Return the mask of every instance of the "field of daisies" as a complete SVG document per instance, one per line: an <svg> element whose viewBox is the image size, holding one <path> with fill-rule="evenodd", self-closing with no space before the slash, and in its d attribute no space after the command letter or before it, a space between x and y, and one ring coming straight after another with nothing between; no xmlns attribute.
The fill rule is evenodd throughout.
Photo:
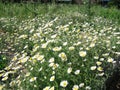
<svg viewBox="0 0 120 90"><path fill-rule="evenodd" d="M35 17L29 17L26 19L21 19L21 20L17 17L0 17L0 31L1 35L0 40L0 53L6 54L6 57L3 57L3 60L9 57L8 63L5 67L0 70L0 90L102 90L105 86L105 82L107 79L113 72L119 62L118 58L120 55L120 27L118 23L104 18L99 16L95 16L90 19L88 15L76 11L71 13L71 12L66 15L63 13L59 13L51 14L39 15Z"/></svg>

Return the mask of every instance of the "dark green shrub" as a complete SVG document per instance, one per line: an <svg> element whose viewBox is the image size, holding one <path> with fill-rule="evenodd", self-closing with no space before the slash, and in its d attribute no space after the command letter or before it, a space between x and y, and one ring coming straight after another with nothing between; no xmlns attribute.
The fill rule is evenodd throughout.
<svg viewBox="0 0 120 90"><path fill-rule="evenodd" d="M4 68L5 67L6 67L8 61L5 55L0 55L0 70Z"/></svg>
<svg viewBox="0 0 120 90"><path fill-rule="evenodd" d="M108 5L110 6L114 6L120 9L120 0L110 0L110 1Z"/></svg>

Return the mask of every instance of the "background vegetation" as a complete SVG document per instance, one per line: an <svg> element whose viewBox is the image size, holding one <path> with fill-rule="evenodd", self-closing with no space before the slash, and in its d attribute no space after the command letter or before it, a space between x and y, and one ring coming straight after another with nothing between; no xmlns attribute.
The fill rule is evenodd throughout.
<svg viewBox="0 0 120 90"><path fill-rule="evenodd" d="M120 49L120 39L119 35L120 29L120 11L114 7L109 8L105 8L100 6L93 6L89 9L88 5L57 4L59 5L53 4L23 3L8 3L6 4L0 3L0 32L1 30L0 45L1 45L0 50L3 54L0 55L0 66L1 64L0 71L0 88L3 88L3 90L7 90L9 89L13 90L15 89L19 90L23 89L30 90L69 90L73 89L74 90L78 90L78 88L82 90L99 90L106 89L105 84L106 79L113 73L116 67L118 60ZM11 59L7 59L8 56Z"/></svg>

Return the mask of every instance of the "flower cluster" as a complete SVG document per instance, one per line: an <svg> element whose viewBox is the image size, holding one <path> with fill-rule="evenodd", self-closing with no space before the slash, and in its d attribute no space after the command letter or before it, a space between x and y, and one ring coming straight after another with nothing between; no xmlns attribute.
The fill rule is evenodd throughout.
<svg viewBox="0 0 120 90"><path fill-rule="evenodd" d="M83 23L77 18L83 17L87 18L87 16L80 13L75 17L73 12L74 19L69 16L67 18L63 15L56 15L51 18L50 15L48 18L48 15L40 17L36 17L32 19L27 19L20 22L19 21L17 25L13 24L18 28L8 37L14 39L14 43L12 44L12 48L15 52L9 65L2 70L0 70L0 80L1 78L0 86L0 90L4 88L7 90L10 88L18 90L29 90L33 89L40 90L91 90L101 87L100 85L102 85L101 80L105 81L104 80L103 75L107 74L105 67L109 68L114 67L115 63L116 63L115 58L117 58L117 55L120 55L120 33L118 29L120 27L115 24L111 24L112 22L108 20L104 20L100 17L96 17L88 23L86 18ZM7 22L10 22L7 18L2 18L0 21L1 23L5 23L7 28ZM15 19L11 21L16 24L17 20ZM7 39L8 41L11 39ZM5 51L5 49L2 50ZM11 25L12 28L12 24Z"/></svg>

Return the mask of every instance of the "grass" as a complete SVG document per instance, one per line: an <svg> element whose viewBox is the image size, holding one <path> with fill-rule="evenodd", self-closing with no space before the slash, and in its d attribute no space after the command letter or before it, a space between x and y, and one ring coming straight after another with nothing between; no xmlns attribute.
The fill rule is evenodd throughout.
<svg viewBox="0 0 120 90"><path fill-rule="evenodd" d="M0 17L4 16L5 17L11 17L15 16L21 18L19 19L23 18L27 18L28 16L33 17L35 17L37 15L41 15L41 14L43 15L47 13L47 14L62 13L67 15L69 12L69 14L76 11L77 12L87 13L88 12L87 7L88 9L88 6L82 5L78 6L80 5L75 5L67 4L69 5L61 4L63 5L59 4L58 5L48 4L46 5L37 3L31 4L32 3L24 4L11 4L13 3L5 4L5 5L1 3L0 4L0 14L1 12ZM100 6L93 5L91 9L91 12L92 16L96 16L96 15L109 19L116 21L118 21L120 24L120 17L119 19L120 13L120 11L117 9L113 7L109 8L105 8Z"/></svg>
<svg viewBox="0 0 120 90"><path fill-rule="evenodd" d="M103 90L106 79L113 73L115 66L116 68L116 63L117 59L120 54L120 40L119 33L120 35L119 27L120 29L119 23L116 18L111 15L109 18L104 18L104 13L107 8L103 8L98 12L99 6L92 7L92 11L93 17L92 15L90 20L84 5L83 6L59 4L58 6L49 4L47 6L42 4L35 6L35 10L33 4L7 4L5 7L2 3L0 6L1 7L0 12L1 12L0 25L1 28L5 33L4 37L0 37L2 41L10 43L6 45L3 43L4 48L0 48L2 52L9 51L13 52L13 57L11 57L10 63L6 67L0 71L0 87L4 90L15 90L13 89L22 90L80 90ZM114 21L110 20L110 17L115 20ZM115 8L115 12L119 13Z"/></svg>
<svg viewBox="0 0 120 90"><path fill-rule="evenodd" d="M116 9L115 7L107 8L102 7L98 6L94 6L96 7L93 7L91 11L94 12L95 15L99 15L100 16L111 20L116 21L120 23L120 16L119 18L120 14L120 10Z"/></svg>

